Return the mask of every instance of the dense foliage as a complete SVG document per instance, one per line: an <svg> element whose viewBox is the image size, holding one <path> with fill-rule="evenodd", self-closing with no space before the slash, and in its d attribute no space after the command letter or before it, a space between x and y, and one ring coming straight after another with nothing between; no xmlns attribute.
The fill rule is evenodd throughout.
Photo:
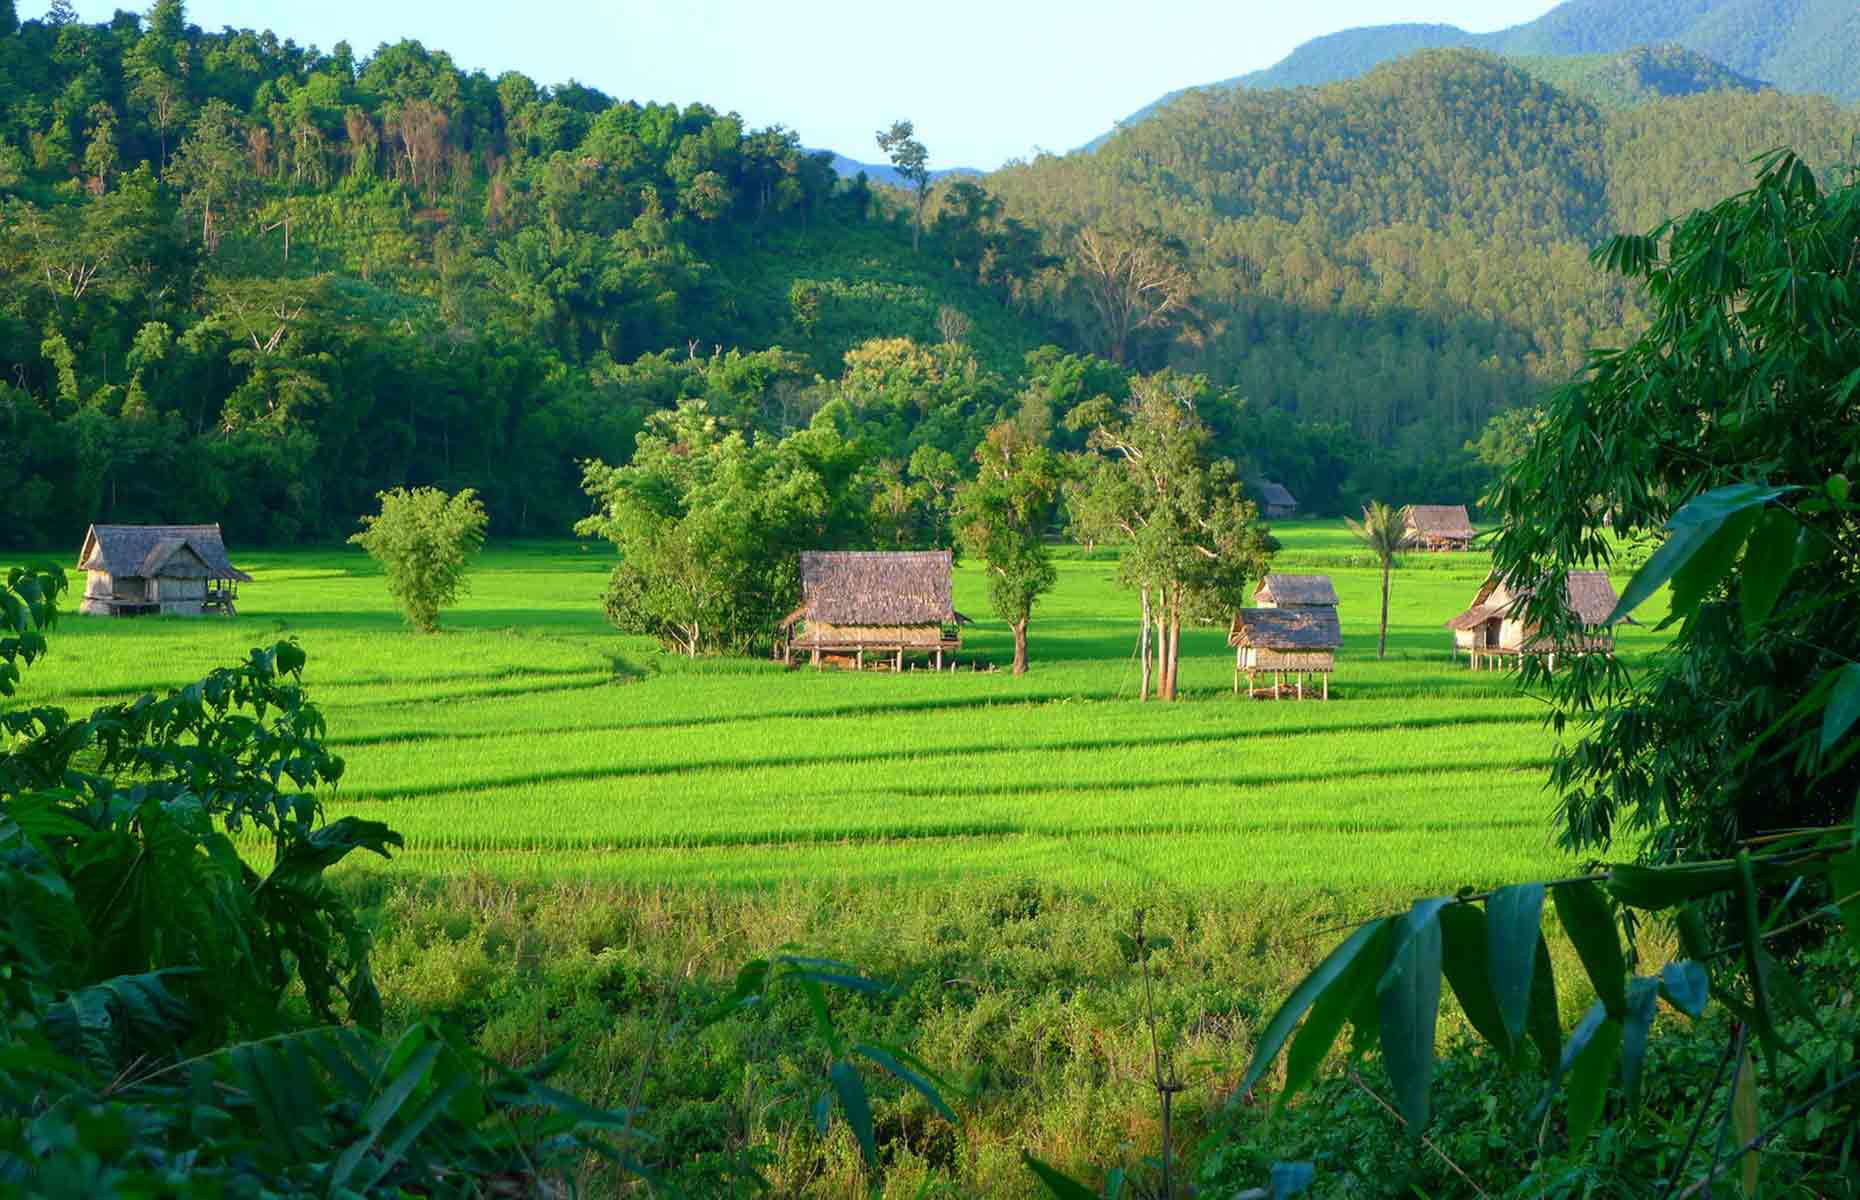
<svg viewBox="0 0 1860 1200"><path fill-rule="evenodd" d="M380 512L362 516L362 529L348 540L362 547L381 566L390 595L417 631L427 633L437 630L440 610L453 604L470 589L467 570L471 558L482 546L488 516L471 488L450 496L436 488L386 490L379 495Z"/></svg>

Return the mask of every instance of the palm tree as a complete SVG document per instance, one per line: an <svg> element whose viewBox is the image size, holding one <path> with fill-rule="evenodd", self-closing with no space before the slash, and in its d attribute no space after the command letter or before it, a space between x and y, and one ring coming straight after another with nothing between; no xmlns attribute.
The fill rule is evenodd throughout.
<svg viewBox="0 0 1860 1200"><path fill-rule="evenodd" d="M1345 523L1361 543L1375 555L1382 569L1381 614L1378 647L1378 659L1385 658L1387 637L1391 570L1397 563L1396 555L1405 540L1409 509L1405 506L1399 509L1373 499L1364 509L1363 521L1359 522L1345 518Z"/></svg>

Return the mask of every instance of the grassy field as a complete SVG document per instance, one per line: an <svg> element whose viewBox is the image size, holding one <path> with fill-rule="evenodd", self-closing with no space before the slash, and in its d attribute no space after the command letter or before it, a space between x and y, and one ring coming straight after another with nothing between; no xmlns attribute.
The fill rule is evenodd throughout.
<svg viewBox="0 0 1860 1200"><path fill-rule="evenodd" d="M642 1101L663 1158L702 1195L703 1171L753 1145L778 1195L837 1197L873 1194L844 1128L819 1138L808 1114L823 1066L797 997L702 1035L661 1036L718 999L740 963L788 943L845 959L899 987L886 1004L844 1003L850 1033L908 1044L965 1088L962 1126L952 1131L896 1086L879 1091L883 1195L1035 1196L1023 1149L1090 1176L1151 1151L1160 1135L1149 1069L1148 994L1112 936L1140 910L1176 945L1158 963L1157 1020L1189 1083L1174 1126L1183 1152L1231 1119L1223 1105L1262 1021L1351 921L1426 893L1559 873L1569 866L1551 847L1543 768L1554 747L1540 706L1501 676L1456 665L1442 621L1465 607L1486 571L1482 554L1412 556L1395 578L1388 660L1375 659L1378 575L1337 524L1282 525L1279 569L1328 572L1340 591L1345 642L1329 703L1235 700L1224 628L1184 631L1181 704L1135 702L1134 599L1113 585L1114 562L1064 551L1058 588L1035 613L1031 674L783 672L776 663L672 658L603 624L598 607L609 555L571 542L500 547L484 554L468 598L433 637L408 633L359 550L234 554L254 574L235 620L67 618L18 699L75 708L189 681L278 637L298 637L347 774L327 810L380 817L407 835L407 853L345 872L377 925L376 972L393 1021L440 1016L512 1064L574 1046L565 1086L605 1106ZM965 634L964 666L1007 663L1011 639L988 613L979 571L959 569L955 602L979 621ZM1623 637L1630 660L1657 644L1645 627ZM1566 982L1579 976L1567 944L1552 948ZM1562 997L1568 1021L1589 1001L1578 988ZM1252 1113L1233 1136L1271 1138Z"/></svg>
<svg viewBox="0 0 1860 1200"><path fill-rule="evenodd" d="M1133 599L1113 584L1114 561L1069 552L1033 626L1031 674L785 672L771 662L677 659L604 626L597 608L608 556L573 542L494 549L482 558L470 597L428 638L405 631L369 561L356 550L242 555L254 575L233 621L66 619L53 656L29 676L30 699L75 707L187 681L276 637L298 637L310 655L308 680L349 769L329 811L382 817L408 837L398 870L547 877L569 874L644 881L767 882L790 878L935 880L1031 874L1078 884L1129 882L1188 888L1248 883L1429 888L1559 869L1547 842L1543 768L1552 748L1537 702L1517 694L1506 677L1456 665L1442 621L1468 603L1485 570L1481 554L1411 556L1395 580L1388 660L1374 658L1378 576L1337 523L1286 525L1279 568L1329 572L1340 592L1345 642L1330 704L1235 700L1224 628L1184 633L1181 705L1135 703ZM1009 636L988 614L979 570L963 567L956 578L956 605L979 618L965 639L965 663L1005 664ZM1630 630L1623 651L1644 652L1652 635Z"/></svg>

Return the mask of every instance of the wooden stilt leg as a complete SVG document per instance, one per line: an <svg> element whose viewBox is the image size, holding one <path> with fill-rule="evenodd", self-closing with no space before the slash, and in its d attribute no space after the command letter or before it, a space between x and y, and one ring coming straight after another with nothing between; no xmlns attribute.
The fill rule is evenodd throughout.
<svg viewBox="0 0 1860 1200"><path fill-rule="evenodd" d="M939 647L935 653L935 669L940 673L943 669L943 650Z"/></svg>
<svg viewBox="0 0 1860 1200"><path fill-rule="evenodd" d="M1329 674L1325 673L1322 678L1322 699L1327 702L1328 700L1328 684Z"/></svg>
<svg viewBox="0 0 1860 1200"><path fill-rule="evenodd" d="M863 649L859 649L856 653L856 666L858 670L862 672L865 668L865 653Z"/></svg>
<svg viewBox="0 0 1860 1200"><path fill-rule="evenodd" d="M1304 697L1304 675L1301 671L1295 678L1296 684L1296 695L1298 700L1302 701Z"/></svg>
<svg viewBox="0 0 1860 1200"><path fill-rule="evenodd" d="M896 654L897 671L902 673L904 664L904 653L901 646Z"/></svg>
<svg viewBox="0 0 1860 1200"><path fill-rule="evenodd" d="M811 664L815 669L819 669L821 665L821 653L817 646L812 651L811 660Z"/></svg>

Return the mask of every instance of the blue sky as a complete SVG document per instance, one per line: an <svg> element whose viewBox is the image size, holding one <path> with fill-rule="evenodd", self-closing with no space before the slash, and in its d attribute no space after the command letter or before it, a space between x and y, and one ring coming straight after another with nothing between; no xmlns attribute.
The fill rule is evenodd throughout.
<svg viewBox="0 0 1860 1200"><path fill-rule="evenodd" d="M873 131L902 116L914 120L936 166L993 167L1008 159L1076 147L1164 92L1269 66L1308 38L1358 25L1411 21L1440 22L1482 32L1533 19L1555 6L1554 0L1129 0L956 0L910 5L854 0L562 0L486 3L482 0L190 0L189 20L205 28L256 27L327 49L345 37L361 56L383 42L408 37L447 51L466 69L521 70L543 84L575 79L622 98L704 103L741 113L752 125L782 124L798 131L806 144L870 161L879 157ZM137 0L75 0L83 19L98 22ZM34 0L20 0L21 16L33 14Z"/></svg>

